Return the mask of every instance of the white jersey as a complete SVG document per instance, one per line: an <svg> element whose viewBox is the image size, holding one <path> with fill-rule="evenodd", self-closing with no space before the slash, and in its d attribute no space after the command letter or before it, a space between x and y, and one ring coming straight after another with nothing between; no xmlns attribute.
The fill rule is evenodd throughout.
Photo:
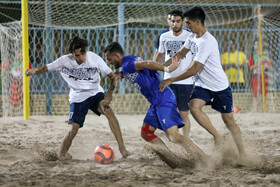
<svg viewBox="0 0 280 187"><path fill-rule="evenodd" d="M178 36L173 35L173 31L169 31L162 34L160 38L160 43L159 50L157 50L161 53L165 53L165 61L166 61L172 57L175 53L179 51L184 44L187 38L190 33L189 31L183 30L183 32ZM164 79L169 79L167 78L175 77L185 72L192 64L192 57L191 53L188 53L182 60L178 68L177 69L170 73L165 72L164 75ZM171 84L183 84L192 85L194 81L192 77L186 79L174 82Z"/></svg>
<svg viewBox="0 0 280 187"><path fill-rule="evenodd" d="M185 48L189 49L193 56L193 60L203 64L202 68L199 71L195 76L195 82L196 86L199 86L203 88L208 89L212 91L220 91L226 89L229 85L226 75L222 67L220 59L220 55L217 41L208 31L202 36L196 39L196 34L193 33L189 35L184 45Z"/></svg>
<svg viewBox="0 0 280 187"><path fill-rule="evenodd" d="M48 71L59 70L60 73L70 88L69 99L70 103L76 102L77 103L82 102L88 98L95 95L100 92L104 92L103 88L100 85L100 79L101 81L100 75L105 76L112 72L112 71L107 65L101 57L94 53L88 51L86 54L86 61L80 65L76 62L75 58L72 54L64 55L59 58L53 62L47 65Z"/></svg>

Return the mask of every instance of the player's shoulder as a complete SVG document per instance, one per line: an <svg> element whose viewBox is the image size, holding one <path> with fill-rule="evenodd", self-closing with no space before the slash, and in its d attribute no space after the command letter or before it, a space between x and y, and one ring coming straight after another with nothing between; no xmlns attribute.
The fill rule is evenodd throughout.
<svg viewBox="0 0 280 187"><path fill-rule="evenodd" d="M168 31L161 34L161 38L167 38L165 37L173 36L173 31L171 30Z"/></svg>
<svg viewBox="0 0 280 187"><path fill-rule="evenodd" d="M188 36L188 39L192 39L196 38L196 34L191 32L190 32Z"/></svg>
<svg viewBox="0 0 280 187"><path fill-rule="evenodd" d="M87 51L87 53L86 51L87 55L94 57L98 57L100 56L95 53L91 51Z"/></svg>
<svg viewBox="0 0 280 187"><path fill-rule="evenodd" d="M186 28L183 28L184 31L191 32L190 29Z"/></svg>
<svg viewBox="0 0 280 187"><path fill-rule="evenodd" d="M73 55L74 54L69 53L71 54L66 54L61 56L61 57L58 58L59 61L71 60L75 60L75 59Z"/></svg>
<svg viewBox="0 0 280 187"><path fill-rule="evenodd" d="M103 62L105 61L101 58L103 57L101 57L97 54L91 51L87 51L87 59L97 61Z"/></svg>
<svg viewBox="0 0 280 187"><path fill-rule="evenodd" d="M171 30L168 29L165 29L158 35L161 35Z"/></svg>
<svg viewBox="0 0 280 187"><path fill-rule="evenodd" d="M207 39L216 40L216 39L210 32L206 31L206 32L202 37L202 38Z"/></svg>
<svg viewBox="0 0 280 187"><path fill-rule="evenodd" d="M184 36L190 36L188 35L193 34L189 31L184 29L182 33Z"/></svg>

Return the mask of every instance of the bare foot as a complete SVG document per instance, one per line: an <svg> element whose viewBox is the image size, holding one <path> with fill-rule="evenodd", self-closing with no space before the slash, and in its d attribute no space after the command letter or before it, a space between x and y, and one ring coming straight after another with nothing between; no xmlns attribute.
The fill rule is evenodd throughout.
<svg viewBox="0 0 280 187"><path fill-rule="evenodd" d="M65 156L60 155L58 158L60 160L71 160L72 159L72 155L71 155L68 153L67 152Z"/></svg>
<svg viewBox="0 0 280 187"><path fill-rule="evenodd" d="M37 151L39 155L43 157L45 160L50 161L54 161L58 160L58 156L56 152L52 150L39 150Z"/></svg>
<svg viewBox="0 0 280 187"><path fill-rule="evenodd" d="M130 155L132 154L130 152L125 149L127 148L119 148L119 149L121 153L123 158L126 158Z"/></svg>

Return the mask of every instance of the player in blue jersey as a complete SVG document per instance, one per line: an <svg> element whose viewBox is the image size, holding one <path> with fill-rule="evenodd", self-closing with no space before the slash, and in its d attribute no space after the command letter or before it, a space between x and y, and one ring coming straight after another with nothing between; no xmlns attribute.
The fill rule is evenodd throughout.
<svg viewBox="0 0 280 187"><path fill-rule="evenodd" d="M168 149L164 142L156 135L154 133L157 128L164 131L171 142L179 144L193 155L195 159L206 161L208 156L189 138L180 134L177 128L183 127L184 123L180 115L177 110L176 99L174 94L168 86L162 93L159 89L159 85L162 80L157 71L156 70L171 72L179 66L179 63L175 58L169 68L152 60L144 60L137 56L130 56L132 55L125 56L122 48L119 43L113 42L105 48L105 54L109 64L113 64L116 69L122 67L122 71L120 74L120 78L127 78L135 87L139 89L143 96L145 96L151 104L145 117L141 131L142 138L148 142L152 143Z"/></svg>

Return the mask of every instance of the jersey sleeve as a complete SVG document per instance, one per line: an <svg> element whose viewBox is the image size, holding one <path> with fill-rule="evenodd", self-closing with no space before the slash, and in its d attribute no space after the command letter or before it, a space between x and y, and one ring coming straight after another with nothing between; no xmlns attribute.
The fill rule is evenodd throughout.
<svg viewBox="0 0 280 187"><path fill-rule="evenodd" d="M201 42L198 46L198 50L196 55L195 56L193 60L199 62L203 64L205 64L205 63L207 59L210 55L211 51L211 46L206 42L205 41Z"/></svg>
<svg viewBox="0 0 280 187"><path fill-rule="evenodd" d="M184 43L183 47L185 47L185 48L190 50L191 46L191 42L190 37L191 34L189 34L186 39L185 43Z"/></svg>
<svg viewBox="0 0 280 187"><path fill-rule="evenodd" d="M122 67L122 71L125 73L132 73L136 72L135 63L135 61L129 61L131 62L124 63Z"/></svg>
<svg viewBox="0 0 280 187"><path fill-rule="evenodd" d="M48 71L60 70L63 66L64 65L64 61L65 57L63 56L54 61L46 65L48 69Z"/></svg>
<svg viewBox="0 0 280 187"><path fill-rule="evenodd" d="M111 73L112 71L108 66L104 60L99 56L97 54L97 59L100 69L101 74L102 76L103 77Z"/></svg>

